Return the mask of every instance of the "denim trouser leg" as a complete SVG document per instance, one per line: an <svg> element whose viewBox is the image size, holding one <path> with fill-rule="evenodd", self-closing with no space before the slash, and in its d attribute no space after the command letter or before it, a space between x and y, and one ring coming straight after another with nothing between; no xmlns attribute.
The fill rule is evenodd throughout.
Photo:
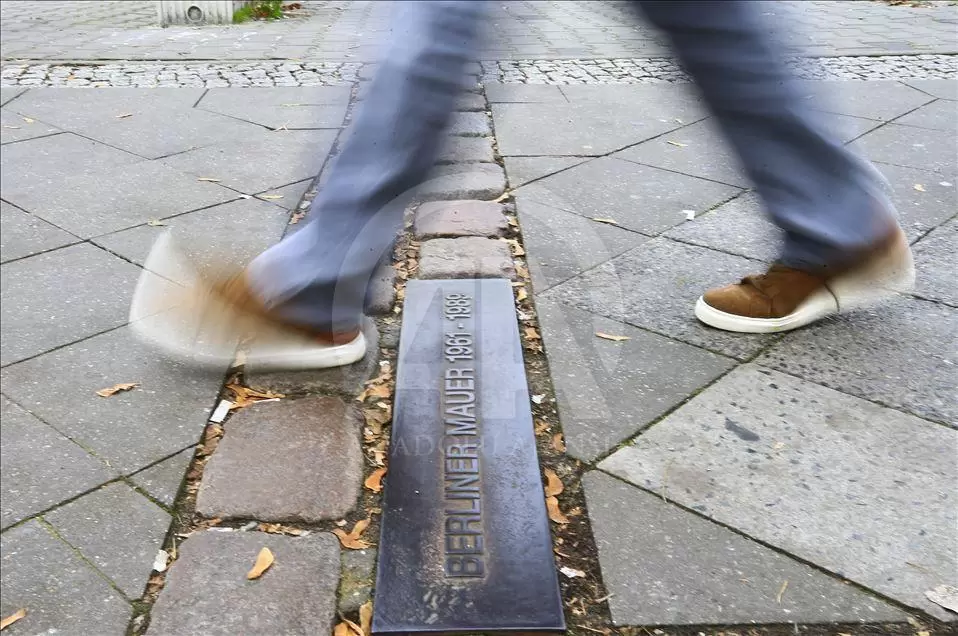
<svg viewBox="0 0 958 636"><path fill-rule="evenodd" d="M424 180L437 155L442 135L464 83L464 65L474 58L484 1L447 1L399 2L391 39L369 91L353 123L350 136L331 169L330 178L313 203L306 226L255 258L247 271L256 294L296 322L334 331L345 331L356 327L361 316L367 284L382 255L390 248L400 226L409 191Z"/></svg>
<svg viewBox="0 0 958 636"><path fill-rule="evenodd" d="M893 221L893 206L882 192L880 176L870 165L842 146L842 142L824 128L824 115L812 109L795 77L787 69L779 46L761 21L762 3L747 0L705 1L665 1L639 2L648 18L669 35L679 57L701 90L709 106L746 169L774 222L785 231L785 243L781 261L790 266L812 270L842 262L850 254L872 244L888 233Z"/></svg>

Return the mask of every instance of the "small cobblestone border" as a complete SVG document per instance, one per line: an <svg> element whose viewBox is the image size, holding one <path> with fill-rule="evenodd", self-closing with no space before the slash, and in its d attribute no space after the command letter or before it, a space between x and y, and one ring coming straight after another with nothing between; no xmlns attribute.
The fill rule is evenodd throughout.
<svg viewBox="0 0 958 636"><path fill-rule="evenodd" d="M371 65L354 62L338 63L277 61L240 63L172 63L46 64L27 63L3 65L0 75L0 86L129 87L246 87L350 85L365 78L361 71ZM691 81L674 59L668 58L617 58L593 60L569 59L556 60L482 61L482 82L565 85L572 84L636 84ZM958 79L958 55L924 55L865 56L794 59L790 63L801 78L817 80L873 80Z"/></svg>

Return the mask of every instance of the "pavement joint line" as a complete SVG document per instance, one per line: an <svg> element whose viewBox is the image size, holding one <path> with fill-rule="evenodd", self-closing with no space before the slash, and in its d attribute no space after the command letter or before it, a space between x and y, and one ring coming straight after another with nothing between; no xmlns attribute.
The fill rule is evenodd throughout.
<svg viewBox="0 0 958 636"><path fill-rule="evenodd" d="M920 616L924 620L937 623L937 619L919 608L913 608L892 597L886 596L851 579L846 578L822 566L798 556L762 539L752 536L741 530L684 505L669 497L667 491L658 492L632 482L598 467L592 468L622 483L660 499L664 499L667 503L712 524L716 525L751 542L755 543L773 552L812 569L844 584L849 585L866 594L899 609L908 614ZM763 622L762 627L772 625ZM797 627L798 623L787 623Z"/></svg>
<svg viewBox="0 0 958 636"><path fill-rule="evenodd" d="M57 345L51 348L22 359L2 365L1 369L11 368L15 365L30 361L46 354L54 352L64 348L72 346L93 338L122 328L130 324L128 321L124 323L83 337L73 341Z"/></svg>

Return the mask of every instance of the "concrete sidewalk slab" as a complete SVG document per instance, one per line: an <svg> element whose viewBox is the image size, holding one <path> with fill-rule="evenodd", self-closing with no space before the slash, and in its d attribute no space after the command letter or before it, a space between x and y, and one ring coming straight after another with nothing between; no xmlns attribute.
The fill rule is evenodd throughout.
<svg viewBox="0 0 958 636"><path fill-rule="evenodd" d="M79 242L79 238L4 201L0 201L0 209L3 231L0 235L0 260L6 262Z"/></svg>
<svg viewBox="0 0 958 636"><path fill-rule="evenodd" d="M958 437L957 431L762 367L747 365L737 369L600 464L600 468L889 597L947 620L957 619L926 599L923 592L946 580L958 565L953 539L957 513L953 486L958 475L953 459Z"/></svg>
<svg viewBox="0 0 958 636"><path fill-rule="evenodd" d="M954 275L955 257L958 252L958 220L953 220L944 224L923 238L914 248L917 278L914 294L927 299L942 302L958 307L958 281Z"/></svg>

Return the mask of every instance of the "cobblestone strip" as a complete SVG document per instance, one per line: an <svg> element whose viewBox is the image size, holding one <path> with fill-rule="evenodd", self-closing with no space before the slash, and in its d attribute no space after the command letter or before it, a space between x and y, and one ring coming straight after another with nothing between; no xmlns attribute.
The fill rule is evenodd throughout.
<svg viewBox="0 0 958 636"><path fill-rule="evenodd" d="M278 62L238 63L128 63L93 65L4 64L0 79L1 86L132 87L221 87L316 86L349 85L364 78L362 63ZM490 61L482 63L482 81L489 82L540 84L633 84L690 81L672 58L616 58L593 60L570 59L558 60ZM958 75L958 55L900 55L900 56L807 58L794 60L792 64L803 79L856 80L955 79Z"/></svg>

